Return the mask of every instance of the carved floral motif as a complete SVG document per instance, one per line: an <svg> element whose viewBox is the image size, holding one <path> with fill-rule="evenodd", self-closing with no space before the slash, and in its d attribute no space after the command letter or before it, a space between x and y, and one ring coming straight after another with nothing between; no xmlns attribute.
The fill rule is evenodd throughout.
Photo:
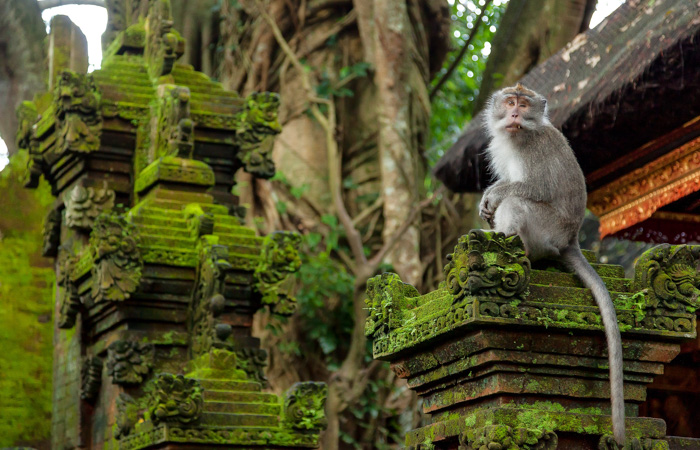
<svg viewBox="0 0 700 450"><path fill-rule="evenodd" d="M666 312L693 312L700 307L700 246L684 245L673 246L668 244L663 244L647 251L639 259L635 267L635 290L647 289L647 307L656 308Z"/></svg>
<svg viewBox="0 0 700 450"><path fill-rule="evenodd" d="M291 289L290 284L292 280L291 275L299 269L301 262L299 255L299 248L301 244L301 236L295 233L283 232L275 232L265 238L261 254L261 259L254 273L256 290L262 295L262 303L269 305L272 312L281 315L291 315L296 309L296 300L289 293Z"/></svg>
<svg viewBox="0 0 700 450"><path fill-rule="evenodd" d="M552 432L545 432L539 429L513 428L500 424L487 426L461 433L459 437L459 450L483 450L502 449L515 450L526 449L553 450L557 448L558 438L556 434Z"/></svg>
<svg viewBox="0 0 700 450"><path fill-rule="evenodd" d="M139 240L136 227L123 216L114 214L101 214L94 222L94 227L90 237L90 249L93 258L92 275L92 297L95 302L106 300L113 300L120 301L129 298L131 294L135 292L140 282L143 263L138 247Z"/></svg>
<svg viewBox="0 0 700 450"><path fill-rule="evenodd" d="M479 230L471 230L469 234L461 237L453 253L446 256L449 262L444 268L446 287L456 302L469 295L512 297L525 297L530 275L530 262L525 255L523 244L518 236L506 238L503 233Z"/></svg>
<svg viewBox="0 0 700 450"><path fill-rule="evenodd" d="M56 119L56 150L58 154L68 151L79 153L89 153L99 149L102 126L102 116L99 108L100 97L91 75L79 74L65 69L59 77L54 94L54 103Z"/></svg>
<svg viewBox="0 0 700 450"><path fill-rule="evenodd" d="M261 178L271 178L275 172L275 167L272 158L272 146L274 138L282 129L278 121L278 109L280 104L279 95L272 93L266 92L264 93L253 93L247 97L245 106L237 132L237 140L239 147L237 157L244 166L245 171Z"/></svg>
<svg viewBox="0 0 700 450"><path fill-rule="evenodd" d="M157 376L154 381L154 386L150 396L149 405L150 416L152 421L157 424L161 422L171 422L185 424L195 422L201 417L203 405L202 389L197 380L178 375L163 373Z"/></svg>
<svg viewBox="0 0 700 450"><path fill-rule="evenodd" d="M103 212L109 211L114 207L115 195L115 191L105 188L95 188L76 185L66 196L64 202L66 206L65 217L66 226L73 228L86 229L91 229L97 216Z"/></svg>
<svg viewBox="0 0 700 450"><path fill-rule="evenodd" d="M325 383L315 382L304 382L300 383L295 383L287 392L285 397L284 408L285 420L293 429L306 430L319 430L324 429L327 425L324 408L327 395L328 389Z"/></svg>
<svg viewBox="0 0 700 450"><path fill-rule="evenodd" d="M141 383L150 371L153 364L154 355L155 351L153 345L146 343L142 343L124 340L119 340L112 343L108 348L107 371L110 376L112 376L113 383L122 385L135 384Z"/></svg>

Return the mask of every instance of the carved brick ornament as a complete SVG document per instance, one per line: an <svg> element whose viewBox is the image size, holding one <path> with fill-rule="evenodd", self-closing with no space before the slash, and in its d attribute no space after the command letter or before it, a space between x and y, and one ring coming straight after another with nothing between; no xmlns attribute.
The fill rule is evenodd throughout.
<svg viewBox="0 0 700 450"><path fill-rule="evenodd" d="M91 229L97 216L101 213L111 211L114 206L115 196L115 191L105 188L99 188L85 187L77 185L70 191L64 200L66 206L65 217L66 226L73 228L84 229L88 230Z"/></svg>
<svg viewBox="0 0 700 450"><path fill-rule="evenodd" d="M59 315L57 323L59 328L64 329L69 329L74 326L79 312L81 303L77 291L76 287L71 279L71 275L76 263L76 258L67 250L59 251L58 264L58 285L62 288L59 292L58 303L59 301Z"/></svg>
<svg viewBox="0 0 700 450"><path fill-rule="evenodd" d="M548 450L553 450L557 448L558 438L556 434L552 432L545 432L539 429L514 428L504 425L499 424L495 425L490 425L462 433L459 438L460 443L459 450L492 450L496 449L511 450L529 449Z"/></svg>
<svg viewBox="0 0 700 450"><path fill-rule="evenodd" d="M648 307L659 308L667 312L693 312L700 307L700 273L698 269L700 265L700 246L684 245L673 246L668 244L663 244L647 251L639 259L635 267L635 288L639 290L647 289L648 301Z"/></svg>
<svg viewBox="0 0 700 450"><path fill-rule="evenodd" d="M61 154L67 151L78 153L90 153L99 149L102 129L102 118L99 109L100 97L91 75L78 74L69 70L64 70L59 77L54 96L54 104L56 119L57 136L56 141L57 153Z"/></svg>
<svg viewBox="0 0 700 450"><path fill-rule="evenodd" d="M297 308L296 300L289 293L291 289L291 275L297 271L301 264L299 253L299 248L301 244L301 236L295 233L283 232L275 232L265 238L261 255L261 260L255 270L254 275L258 292L262 295L262 303L269 305L272 312L281 315L291 315Z"/></svg>
<svg viewBox="0 0 700 450"><path fill-rule="evenodd" d="M116 436L120 437L128 435L136 423L138 418L138 403L129 395L125 393L120 393L116 401L116 407L117 411L116 418Z"/></svg>
<svg viewBox="0 0 700 450"><path fill-rule="evenodd" d="M58 248L60 244L60 231L62 218L59 210L55 209L51 209L45 219L43 226L43 239L42 256L47 257L56 257L58 253Z"/></svg>
<svg viewBox="0 0 700 450"><path fill-rule="evenodd" d="M175 61L184 53L185 45L185 41L176 30L173 29L173 21L170 12L170 2L167 0L152 0L150 4L146 27L147 30L145 55L151 77L156 78L171 73Z"/></svg>
<svg viewBox="0 0 700 450"><path fill-rule="evenodd" d="M268 385L268 381L265 375L265 368L268 364L267 360L268 356L266 351L264 349L250 348L244 348L244 349L236 351L236 368L244 371L250 380L254 380L260 383L266 388Z"/></svg>
<svg viewBox="0 0 700 450"><path fill-rule="evenodd" d="M153 345L149 344L123 340L119 340L112 343L108 348L107 371L112 378L113 383L123 385L138 384L142 382L150 371L153 365L154 355L155 351Z"/></svg>
<svg viewBox="0 0 700 450"><path fill-rule="evenodd" d="M228 247L219 245L211 245L204 239L200 251L200 263L198 268L197 283L191 308L190 319L191 352L195 357L207 353L215 344L220 348L232 333L231 325L220 323L217 317L224 313L226 299L222 294L224 287L226 273L232 268L228 260Z"/></svg>
<svg viewBox="0 0 700 450"><path fill-rule="evenodd" d="M237 133L240 144L239 152L237 157L244 166L245 171L261 178L271 178L275 172L275 167L272 158L272 145L274 136L282 130L278 121L279 95L267 92L265 93L253 93L246 98L246 104Z"/></svg>
<svg viewBox="0 0 700 450"><path fill-rule="evenodd" d="M201 417L203 404L202 389L197 380L178 375L163 373L155 378L149 404L150 417L154 423L167 422L186 424L196 422Z"/></svg>
<svg viewBox="0 0 700 450"><path fill-rule="evenodd" d="M96 218L90 240L90 249L93 257L92 276L92 297L95 302L110 300L120 301L129 298L131 294L135 292L140 282L143 264L138 247L138 235L135 226L126 220L124 216L113 214L103 214Z"/></svg>
<svg viewBox="0 0 700 450"><path fill-rule="evenodd" d="M93 356L88 356L83 359L81 370L81 399L91 401L97 397L100 388L101 382L103 363L101 358Z"/></svg>
<svg viewBox="0 0 700 450"><path fill-rule="evenodd" d="M324 429L327 425L327 421L325 416L324 407L328 391L328 387L325 383L315 382L304 382L300 383L295 383L287 392L284 405L284 411L286 420L294 429L307 430L317 430Z"/></svg>
<svg viewBox="0 0 700 450"><path fill-rule="evenodd" d="M455 303L468 295L512 297L524 297L529 281L531 267L530 262L525 255L523 244L518 236L506 238L503 233L480 230L472 230L469 234L461 237L453 253L446 256L449 262L444 268L446 280L446 287L453 296Z"/></svg>
<svg viewBox="0 0 700 450"><path fill-rule="evenodd" d="M188 87L171 85L160 85L159 90L158 110L157 129L154 135L157 140L156 147L156 157L167 156L176 156L191 159L194 147L194 123L190 117L190 91Z"/></svg>
<svg viewBox="0 0 700 450"><path fill-rule="evenodd" d="M365 335L372 336L379 334L384 334L402 325L403 316L403 310L415 306L415 299L420 295L415 287L401 281L398 275L391 273L385 273L369 279L367 283L367 297L365 301L368 311L365 327Z"/></svg>

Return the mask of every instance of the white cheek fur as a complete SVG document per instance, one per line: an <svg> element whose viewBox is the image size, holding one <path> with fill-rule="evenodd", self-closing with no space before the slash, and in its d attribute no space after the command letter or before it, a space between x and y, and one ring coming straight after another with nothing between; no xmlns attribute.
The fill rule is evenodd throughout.
<svg viewBox="0 0 700 450"><path fill-rule="evenodd" d="M488 149L490 156L490 165L491 169L497 176L499 180L510 182L524 181L525 175L523 168L524 165L520 159L518 152L514 148L509 138L500 134L493 137Z"/></svg>

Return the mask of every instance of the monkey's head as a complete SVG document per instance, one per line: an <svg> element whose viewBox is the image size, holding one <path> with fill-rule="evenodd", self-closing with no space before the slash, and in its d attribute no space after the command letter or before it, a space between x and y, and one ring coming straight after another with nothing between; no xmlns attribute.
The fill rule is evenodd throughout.
<svg viewBox="0 0 700 450"><path fill-rule="evenodd" d="M546 105L546 99L542 96L519 83L515 86L502 89L493 94L488 102L486 123L488 131L492 136L498 133L505 133L513 137L529 132L537 131L541 126L549 124Z"/></svg>

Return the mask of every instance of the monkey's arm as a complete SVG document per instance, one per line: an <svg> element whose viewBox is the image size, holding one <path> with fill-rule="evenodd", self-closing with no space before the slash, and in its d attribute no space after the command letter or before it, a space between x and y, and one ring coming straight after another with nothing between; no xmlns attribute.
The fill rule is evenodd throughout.
<svg viewBox="0 0 700 450"><path fill-rule="evenodd" d="M513 182L509 183L501 183L493 186L485 192L484 197L482 201L488 209L494 211L506 197L516 196L536 202L552 203L554 199L554 193L551 189L547 189L547 183L536 183Z"/></svg>

